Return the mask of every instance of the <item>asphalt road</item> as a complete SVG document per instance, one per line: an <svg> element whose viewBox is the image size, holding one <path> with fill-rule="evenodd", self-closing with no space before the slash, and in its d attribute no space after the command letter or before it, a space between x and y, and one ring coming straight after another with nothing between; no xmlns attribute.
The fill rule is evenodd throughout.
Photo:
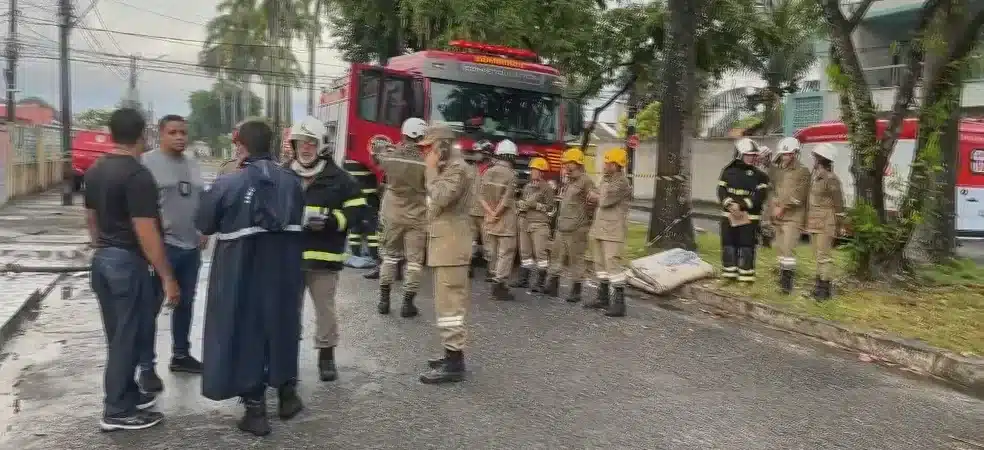
<svg viewBox="0 0 984 450"><path fill-rule="evenodd" d="M342 277L337 300L343 340L338 351L341 380L328 384L316 381L311 338L313 319L307 305L300 388L308 409L291 422L274 421L273 435L258 440L233 429L240 410L235 401L213 402L200 397L198 378L161 372L167 387L158 408L168 416L164 424L151 430L103 434L97 428L105 347L97 307L84 275L71 279L46 300L37 320L7 348L0 368L2 448L9 449L245 449L582 449L916 449L961 448L953 438L984 442L984 403L933 383L860 361L854 356L806 340L689 310L630 301L628 317L615 321L560 301L522 295L513 304L491 301L486 283L475 281L470 314L469 380L453 386L425 386L415 380L427 358L439 351L428 281L421 298L422 316L409 320L374 313L375 284L349 269ZM169 317L161 317L158 349L164 362L170 356ZM199 296L193 337L201 337L203 302Z"/></svg>

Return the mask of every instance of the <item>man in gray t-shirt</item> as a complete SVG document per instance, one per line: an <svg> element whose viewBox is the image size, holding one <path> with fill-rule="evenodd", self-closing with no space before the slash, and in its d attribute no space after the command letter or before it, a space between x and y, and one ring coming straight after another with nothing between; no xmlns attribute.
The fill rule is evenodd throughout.
<svg viewBox="0 0 984 450"><path fill-rule="evenodd" d="M169 368L172 372L201 373L201 362L190 355L190 342L189 337L194 308L194 300L201 261L201 250L208 241L196 229L194 221L204 187L204 183L199 165L193 157L185 152L187 140L187 124L181 116L167 115L159 122L160 148L143 155L142 162L153 175L159 190L161 219L168 259L180 288L180 301L171 314L172 326L172 357ZM155 370L156 318L160 311L161 301L152 306L143 334L139 361L140 367L139 384L145 392L158 392L163 390L163 385Z"/></svg>

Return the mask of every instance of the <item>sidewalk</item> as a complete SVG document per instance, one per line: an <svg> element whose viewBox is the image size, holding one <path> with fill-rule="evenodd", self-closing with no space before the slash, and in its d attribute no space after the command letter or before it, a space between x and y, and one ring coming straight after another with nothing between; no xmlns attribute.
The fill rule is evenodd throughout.
<svg viewBox="0 0 984 450"><path fill-rule="evenodd" d="M73 206L62 206L61 191L54 190L15 200L0 207L0 292L4 293L0 303L0 347L16 333L25 319L29 318L40 302L69 270L77 270L88 266L90 255L81 196L76 195Z"/></svg>

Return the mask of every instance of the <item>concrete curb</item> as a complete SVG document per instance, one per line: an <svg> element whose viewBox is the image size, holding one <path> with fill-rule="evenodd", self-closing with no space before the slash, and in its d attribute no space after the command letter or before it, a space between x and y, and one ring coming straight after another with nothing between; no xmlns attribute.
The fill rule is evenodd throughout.
<svg viewBox="0 0 984 450"><path fill-rule="evenodd" d="M738 297L705 287L688 285L682 287L676 295L728 312L743 315L783 330L795 332L828 341L872 355L883 360L921 371L960 385L979 397L984 397L984 358L972 358L960 356L948 351L930 346L920 341L860 330L825 320L788 312L745 298Z"/></svg>
<svg viewBox="0 0 984 450"><path fill-rule="evenodd" d="M2 349L10 339L14 337L21 328L25 321L29 319L35 311L43 299L53 290L55 286L67 276L63 274L55 278L49 283L37 289L27 297L13 315L4 323L0 327L0 349Z"/></svg>

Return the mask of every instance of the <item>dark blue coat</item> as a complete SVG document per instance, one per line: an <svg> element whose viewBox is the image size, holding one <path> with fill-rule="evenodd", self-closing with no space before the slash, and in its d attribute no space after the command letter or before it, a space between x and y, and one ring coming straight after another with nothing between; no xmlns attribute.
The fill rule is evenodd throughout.
<svg viewBox="0 0 984 450"><path fill-rule="evenodd" d="M298 341L304 284L301 265L303 249L302 225L304 197L299 176L268 159L247 160L243 170L218 177L204 196L196 222L198 229L204 234L217 236L217 241L211 264L204 330L203 351L204 371L202 381L203 396L215 400L224 400L252 391L264 385L276 387L296 379L298 370Z"/></svg>

